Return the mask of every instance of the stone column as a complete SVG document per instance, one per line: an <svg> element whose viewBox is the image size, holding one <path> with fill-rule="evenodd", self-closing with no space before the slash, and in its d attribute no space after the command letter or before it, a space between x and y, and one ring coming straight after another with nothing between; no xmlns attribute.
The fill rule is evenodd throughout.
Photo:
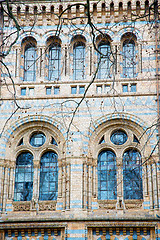
<svg viewBox="0 0 160 240"><path fill-rule="evenodd" d="M61 198L62 196L62 164L59 160L58 166L58 170L59 168L58 173L59 171L58 176L58 198Z"/></svg>
<svg viewBox="0 0 160 240"><path fill-rule="evenodd" d="M144 192L143 190L144 194L144 197L148 196L147 183L147 166L146 164L143 168L143 177L144 175L143 180L143 186Z"/></svg>
<svg viewBox="0 0 160 240"><path fill-rule="evenodd" d="M2 211L3 212L5 212L6 208L6 203L8 196L8 170L9 172L8 167L6 164L4 172L4 181L3 196Z"/></svg>
<svg viewBox="0 0 160 240"><path fill-rule="evenodd" d="M14 181L14 172L15 166L14 168L13 163L10 168L10 173L9 186L8 199L11 200L12 200L14 196L13 195Z"/></svg>
<svg viewBox="0 0 160 240"><path fill-rule="evenodd" d="M83 165L83 208L86 209L87 209L87 165L86 161Z"/></svg>
<svg viewBox="0 0 160 240"><path fill-rule="evenodd" d="M158 209L159 204L158 203L158 194L157 179L157 174L156 167L156 163L153 163L152 167L153 165L153 187L154 199L154 203L155 209Z"/></svg>
<svg viewBox="0 0 160 240"><path fill-rule="evenodd" d="M0 212L2 209L1 210L2 207L3 193L3 189L4 175L4 169L3 164L1 161L0 170Z"/></svg>
<svg viewBox="0 0 160 240"><path fill-rule="evenodd" d="M63 210L65 210L66 206L66 167L64 163L63 162L62 171L62 191L63 205Z"/></svg>
<svg viewBox="0 0 160 240"><path fill-rule="evenodd" d="M153 207L153 199L152 184L152 165L151 164L147 166L148 174L148 180L149 192L150 204L150 208L152 211Z"/></svg>
<svg viewBox="0 0 160 240"><path fill-rule="evenodd" d="M93 167L93 195L95 198L97 194L96 193L96 165L94 162Z"/></svg>
<svg viewBox="0 0 160 240"><path fill-rule="evenodd" d="M39 162L40 161L36 160L34 162L34 166L33 181L33 194L32 199L36 202L38 202L39 192L39 173L38 175L39 171L39 166L40 168L39 163Z"/></svg>
<svg viewBox="0 0 160 240"><path fill-rule="evenodd" d="M89 163L88 168L88 209L91 210L92 200L92 168L91 163Z"/></svg>
<svg viewBox="0 0 160 240"><path fill-rule="evenodd" d="M69 209L70 207L70 165L71 164L67 163L66 170L66 209Z"/></svg>

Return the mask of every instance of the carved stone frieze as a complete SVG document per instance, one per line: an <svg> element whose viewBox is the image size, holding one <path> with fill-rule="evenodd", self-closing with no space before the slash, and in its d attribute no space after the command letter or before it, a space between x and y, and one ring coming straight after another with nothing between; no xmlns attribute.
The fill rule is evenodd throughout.
<svg viewBox="0 0 160 240"><path fill-rule="evenodd" d="M114 200L100 200L98 201L99 205L99 208L102 209L116 209L116 201Z"/></svg>
<svg viewBox="0 0 160 240"><path fill-rule="evenodd" d="M30 211L31 207L31 203L29 202L13 202L13 205L14 211Z"/></svg>
<svg viewBox="0 0 160 240"><path fill-rule="evenodd" d="M125 208L128 209L140 209L142 206L142 200L141 200L135 199L137 200L125 200Z"/></svg>
<svg viewBox="0 0 160 240"><path fill-rule="evenodd" d="M39 202L39 211L55 211L56 209L56 201L41 201L43 202Z"/></svg>

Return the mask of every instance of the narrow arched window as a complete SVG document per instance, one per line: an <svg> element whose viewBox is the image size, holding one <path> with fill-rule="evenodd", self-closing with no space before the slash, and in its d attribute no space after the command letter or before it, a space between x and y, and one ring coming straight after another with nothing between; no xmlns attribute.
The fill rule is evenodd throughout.
<svg viewBox="0 0 160 240"><path fill-rule="evenodd" d="M54 152L51 151L44 153L41 158L40 165L40 178L39 195L39 199L42 200L55 200L57 199L58 191L58 163L57 158L58 160L58 155Z"/></svg>
<svg viewBox="0 0 160 240"><path fill-rule="evenodd" d="M126 78L133 78L135 75L136 70L135 55L135 42L132 40L125 40L123 44L123 77Z"/></svg>
<svg viewBox="0 0 160 240"><path fill-rule="evenodd" d="M35 81L36 77L36 48L35 46L27 45L26 44L24 55L24 80L27 81Z"/></svg>
<svg viewBox="0 0 160 240"><path fill-rule="evenodd" d="M29 201L32 199L33 187L33 155L29 152L22 152L17 158L16 162L15 179L14 198L15 201Z"/></svg>
<svg viewBox="0 0 160 240"><path fill-rule="evenodd" d="M138 151L134 149L130 149L125 152L123 156L123 185L124 199L141 199L143 198L142 183L142 166L141 155Z"/></svg>
<svg viewBox="0 0 160 240"><path fill-rule="evenodd" d="M98 199L105 200L111 199L110 200L116 199L117 195L117 188L116 169L116 156L113 152L109 150L105 150L100 153L98 157Z"/></svg>
<svg viewBox="0 0 160 240"><path fill-rule="evenodd" d="M101 57L101 60L98 71L98 75L97 75L99 79L105 79L109 77L110 73L111 62L110 61L110 43L108 42L101 42L98 48L98 49L100 53L98 53L98 63Z"/></svg>
<svg viewBox="0 0 160 240"><path fill-rule="evenodd" d="M85 64L85 44L83 42L79 42L74 44L73 53L73 75L75 80L80 80L85 78L85 66L84 68Z"/></svg>
<svg viewBox="0 0 160 240"><path fill-rule="evenodd" d="M52 45L49 49L49 80L59 80L60 78L60 71L61 55L61 47L59 43L56 43Z"/></svg>

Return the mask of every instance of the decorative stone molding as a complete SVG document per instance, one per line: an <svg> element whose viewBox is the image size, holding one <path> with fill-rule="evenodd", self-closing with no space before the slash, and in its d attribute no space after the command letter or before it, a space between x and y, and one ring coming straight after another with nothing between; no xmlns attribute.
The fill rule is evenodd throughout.
<svg viewBox="0 0 160 240"><path fill-rule="evenodd" d="M14 211L30 211L31 207L31 202L13 202L13 205Z"/></svg>
<svg viewBox="0 0 160 240"><path fill-rule="evenodd" d="M140 209L142 206L143 200L134 199L132 200L127 200L123 201L125 202L125 208L128 209Z"/></svg>
<svg viewBox="0 0 160 240"><path fill-rule="evenodd" d="M99 209L116 209L116 204L117 200L98 200L99 205Z"/></svg>
<svg viewBox="0 0 160 240"><path fill-rule="evenodd" d="M39 202L39 211L55 211L56 209L56 201L41 201L43 202Z"/></svg>

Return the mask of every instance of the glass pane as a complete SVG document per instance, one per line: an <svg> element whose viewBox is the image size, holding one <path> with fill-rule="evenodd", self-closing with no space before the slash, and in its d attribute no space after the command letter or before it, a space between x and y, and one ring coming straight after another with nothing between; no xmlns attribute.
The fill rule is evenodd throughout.
<svg viewBox="0 0 160 240"><path fill-rule="evenodd" d="M41 200L55 200L57 199L58 191L58 160L57 162L58 157L56 153L50 151L44 154L43 155L41 159L40 166L40 180L39 199Z"/></svg>
<svg viewBox="0 0 160 240"><path fill-rule="evenodd" d="M61 46L58 44L54 44L56 45L51 46L49 50L49 77L48 75L50 81L51 80L55 80L60 79L60 71L61 55Z"/></svg>
<svg viewBox="0 0 160 240"><path fill-rule="evenodd" d="M25 153L21 153L17 158L16 162L15 179L14 199L16 201L29 201L32 199L33 185L33 156L32 154L28 152L23 152Z"/></svg>
<svg viewBox="0 0 160 240"><path fill-rule="evenodd" d="M123 156L123 185L124 195L124 199L141 199L143 198L142 183L142 173L141 156L139 152L136 150L132 149L127 151L126 151Z"/></svg>
<svg viewBox="0 0 160 240"><path fill-rule="evenodd" d="M128 139L127 135L124 131L120 130L115 131L113 134L112 134L110 139L112 140L110 141L116 145L120 145L124 144L127 140Z"/></svg>
<svg viewBox="0 0 160 240"><path fill-rule="evenodd" d="M35 81L36 75L36 48L34 47L26 47L24 57L24 80L27 81Z"/></svg>
<svg viewBox="0 0 160 240"><path fill-rule="evenodd" d="M128 41L128 40L123 43L123 76L129 78L130 78L134 77L135 73L135 45L134 41Z"/></svg>
<svg viewBox="0 0 160 240"><path fill-rule="evenodd" d="M35 147L39 147L43 145L45 143L46 137L43 133L35 133L31 136L30 140L30 144Z"/></svg>
<svg viewBox="0 0 160 240"><path fill-rule="evenodd" d="M85 64L85 45L83 43L79 43L79 45L75 45L74 47L73 64L73 68L74 78L75 80L80 79L78 80L83 79L84 79L85 75L85 66L84 68Z"/></svg>
<svg viewBox="0 0 160 240"><path fill-rule="evenodd" d="M98 157L98 198L101 199L116 199L117 195L117 188L116 169L116 157L114 153L111 151L108 150L101 152Z"/></svg>
<svg viewBox="0 0 160 240"><path fill-rule="evenodd" d="M99 53L98 56L98 63L100 59L101 56L101 61L98 71L98 75L97 75L99 79L104 79L109 77L110 73L110 68L111 64L110 59L110 44L105 42L102 42L99 47L98 49L102 54Z"/></svg>

